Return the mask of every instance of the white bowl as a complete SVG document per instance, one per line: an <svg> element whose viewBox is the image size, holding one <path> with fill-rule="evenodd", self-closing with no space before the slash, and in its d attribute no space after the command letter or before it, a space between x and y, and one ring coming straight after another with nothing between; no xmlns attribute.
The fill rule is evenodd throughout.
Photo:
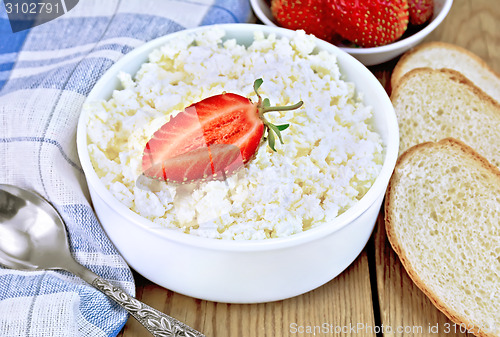
<svg viewBox="0 0 500 337"><path fill-rule="evenodd" d="M430 23L426 25L423 29L408 37L383 46L367 48L353 48L340 46L340 49L352 55L365 65L368 66L380 64L390 60L402 54L418 44L438 26L444 19L447 15L452 5L453 0L435 0L435 8L433 17ZM265 25L274 26L278 26L272 15L269 7L265 0L250 0L252 8L256 15Z"/></svg>
<svg viewBox="0 0 500 337"><path fill-rule="evenodd" d="M371 188L357 204L339 216L332 222L289 237L256 241L233 241L209 239L182 233L161 227L133 212L113 197L101 182L93 168L88 154L86 128L88 116L83 112L78 123L77 143L80 160L85 173L95 210L107 234L131 267L151 281L179 293L206 300L237 303L252 303L279 300L302 294L322 285L335 277L351 264L363 249L371 235L389 179L396 163L399 143L398 123L389 98L377 79L357 60L332 45L318 39L317 48L337 55L341 71L347 80L354 82L359 92L363 93L366 104L374 107L374 126L381 135L385 146L385 158L381 172ZM202 27L191 30L179 32L156 39L127 54L106 72L92 90L87 99L93 101L110 98L113 90L119 86L117 75L120 70L134 75L152 50L167 43L176 36L208 28ZM228 38L236 38L239 43L250 44L253 40L253 33L257 30L282 36L291 37L295 32L281 28L248 24L229 24L220 26L225 29Z"/></svg>

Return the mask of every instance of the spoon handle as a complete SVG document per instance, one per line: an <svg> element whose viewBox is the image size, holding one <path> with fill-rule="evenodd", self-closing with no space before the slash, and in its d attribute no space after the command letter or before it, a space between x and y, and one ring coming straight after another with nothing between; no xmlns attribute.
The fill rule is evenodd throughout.
<svg viewBox="0 0 500 337"><path fill-rule="evenodd" d="M129 295L120 288L111 284L111 283L97 275L90 270L80 264L71 257L65 257L61 268L73 273L81 278L112 299L120 305L150 332L154 337L206 337L203 334L172 317L165 314L149 306Z"/></svg>
<svg viewBox="0 0 500 337"><path fill-rule="evenodd" d="M149 331L155 336L160 337L205 337L203 334L195 330L183 323L153 308L130 296L121 289L113 285L107 281L97 276L92 283L93 286L114 300L133 316Z"/></svg>

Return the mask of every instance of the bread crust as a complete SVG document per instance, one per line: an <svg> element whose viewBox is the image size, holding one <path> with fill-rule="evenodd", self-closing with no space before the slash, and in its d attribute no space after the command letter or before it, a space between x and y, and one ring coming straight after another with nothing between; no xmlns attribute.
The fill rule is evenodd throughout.
<svg viewBox="0 0 500 337"><path fill-rule="evenodd" d="M452 321L457 324L467 327L474 327L473 334L479 337L500 337L486 332L479 327L477 327L466 317L462 316L439 299L438 295L428 288L426 284L415 271L398 239L397 235L394 228L394 220L392 216L394 212L394 189L400 181L401 177L398 173L398 169L403 166L408 159L415 153L426 147L433 147L438 146L446 148L451 147L455 148L476 161L478 165L490 171L496 178L500 187L500 169L493 165L485 158L479 154L473 149L461 141L453 138L446 138L436 142L427 142L415 145L407 150L399 157L393 174L389 182L385 197L384 208L384 219L385 227L388 239L391 245L398 256L403 266L412 280L423 293L429 298L432 303Z"/></svg>
<svg viewBox="0 0 500 337"><path fill-rule="evenodd" d="M444 49L461 53L467 56L474 61L487 72L488 72L495 77L500 81L500 75L496 72L481 58L477 55L470 51L457 45L452 44L440 41L433 41L429 42L423 43L411 49L403 55L397 63L392 73L391 78L391 87L394 88L396 87L404 75L404 69L407 63L414 57L419 53L435 48Z"/></svg>
<svg viewBox="0 0 500 337"><path fill-rule="evenodd" d="M393 89L390 97L393 102L398 96L402 94L402 89L406 81L410 80L412 77L416 77L422 74L442 73L450 80L460 84L464 86L475 95L491 104L495 106L500 118L500 103L490 96L480 88L464 75L458 71L453 69L443 68L437 69L424 67L422 68L415 68L404 74L397 84Z"/></svg>

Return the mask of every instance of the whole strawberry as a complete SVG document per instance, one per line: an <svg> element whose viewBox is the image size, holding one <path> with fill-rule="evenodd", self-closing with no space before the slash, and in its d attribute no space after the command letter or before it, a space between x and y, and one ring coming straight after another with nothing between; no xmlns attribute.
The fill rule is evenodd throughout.
<svg viewBox="0 0 500 337"><path fill-rule="evenodd" d="M328 5L331 0L271 0L271 11L273 16L279 25L285 28L294 30L301 29L307 33L312 34L319 38L330 42L336 36L335 31L335 24L332 20Z"/></svg>
<svg viewBox="0 0 500 337"><path fill-rule="evenodd" d="M434 10L434 0L408 0L409 6L409 19L411 24L416 25L420 25L425 23L430 20L433 14Z"/></svg>
<svg viewBox="0 0 500 337"><path fill-rule="evenodd" d="M362 47L372 47L384 45L393 42L402 36L407 28L409 20L409 8L407 0L328 0L332 20L335 24L335 30L344 38Z"/></svg>

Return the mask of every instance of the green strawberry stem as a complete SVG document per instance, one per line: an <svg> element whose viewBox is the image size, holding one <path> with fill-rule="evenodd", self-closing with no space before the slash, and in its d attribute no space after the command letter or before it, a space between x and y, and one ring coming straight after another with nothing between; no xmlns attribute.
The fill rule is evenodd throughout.
<svg viewBox="0 0 500 337"><path fill-rule="evenodd" d="M292 105L286 106L271 106L270 102L268 98L263 99L258 92L258 90L264 81L260 78L254 81L254 90L258 98L257 106L259 117L262 121L267 132L268 145L272 150L276 152L275 145L275 133L282 145L284 143L282 139L281 132L289 127L289 124L275 125L268 121L264 116L265 113L272 111L285 111L294 110L299 108L303 105L303 101L299 101L298 103Z"/></svg>

